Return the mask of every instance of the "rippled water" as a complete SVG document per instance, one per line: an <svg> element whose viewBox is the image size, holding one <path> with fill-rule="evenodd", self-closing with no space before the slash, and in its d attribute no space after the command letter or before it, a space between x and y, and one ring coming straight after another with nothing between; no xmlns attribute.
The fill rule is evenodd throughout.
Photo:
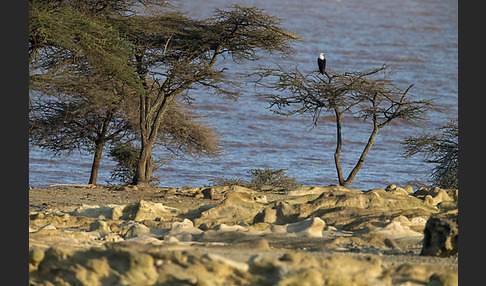
<svg viewBox="0 0 486 286"><path fill-rule="evenodd" d="M413 83L413 94L427 98L436 98L446 113L432 112L428 121L417 126L400 123L385 127L378 136L376 142L352 185L359 189L382 187L392 183L404 185L413 181L425 179L430 166L422 162L421 157L402 159L403 147L400 143L405 137L431 131L447 123L449 117L457 116L458 78L458 2L450 0L353 0L331 1L299 0L244 1L202 1L181 1L177 3L193 17L209 17L215 8L222 8L230 4L256 6L275 16L285 20L284 26L297 32L305 41L296 45L296 53L284 62L298 65L303 72L316 70L316 58L320 52L326 52L327 66L330 70L343 71L365 70L380 66L385 62L398 65L397 82L405 87ZM240 99L236 102L197 93L195 107L200 114L208 115L208 121L223 135L225 155L215 159L204 158L197 161L182 159L174 160L156 174L165 178L160 185L176 187L188 185L201 186L210 184L212 179L218 177L246 177L249 169L267 167L277 169L286 168L289 175L296 177L306 185L320 185L337 184L337 178L332 155L335 147L335 128L332 121L323 119L317 128L310 129L311 120L304 118L285 118L273 115L268 109L268 104L256 96L252 85L248 85ZM76 154L67 158L52 157L49 153L33 148L30 152L30 185L43 186L55 183L86 183L89 178L91 156L80 156ZM369 126L361 122L347 120L343 130L342 164L345 175L353 167L368 137ZM274 58L268 57L257 62L238 65L225 61L221 63L233 71L251 71L256 65L271 66ZM98 182L104 184L115 164L104 156Z"/></svg>

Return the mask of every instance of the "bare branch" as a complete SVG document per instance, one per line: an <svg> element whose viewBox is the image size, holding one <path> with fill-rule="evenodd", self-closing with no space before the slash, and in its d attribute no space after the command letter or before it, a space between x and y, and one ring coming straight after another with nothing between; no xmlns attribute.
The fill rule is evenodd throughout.
<svg viewBox="0 0 486 286"><path fill-rule="evenodd" d="M315 72L305 75L300 72L297 67L291 71L287 71L279 66L275 69L261 69L252 74L257 78L254 82L255 86L273 89L279 92L259 94L268 100L270 106L276 114L288 116L299 114L311 114L314 125L318 124L319 118L324 111L334 111L337 134L336 149L334 153L335 162L339 183L345 186L350 184L361 167L374 142L379 130L395 119L401 119L412 122L422 119L422 115L432 108L432 100L409 100L409 93L414 84L411 84L404 92L399 88L388 78L391 71L389 66L385 64L380 67L364 72L360 71L339 73L327 71L324 77ZM340 155L342 142L341 135L342 116L349 115L355 118L371 119L373 130L355 166L345 181L341 169Z"/></svg>

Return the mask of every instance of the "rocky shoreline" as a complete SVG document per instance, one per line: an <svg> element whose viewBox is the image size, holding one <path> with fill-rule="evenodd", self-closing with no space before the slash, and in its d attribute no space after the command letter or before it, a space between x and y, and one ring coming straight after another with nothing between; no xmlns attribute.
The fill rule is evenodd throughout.
<svg viewBox="0 0 486 286"><path fill-rule="evenodd" d="M392 185L387 187L364 191L338 186L314 187L301 187L288 192L274 188L258 191L236 186L230 186L140 189L131 187L107 186L55 186L48 188L30 188L29 193L29 261L30 285L458 285L458 241L457 209L458 191L435 188L414 190L410 185L402 188Z"/></svg>

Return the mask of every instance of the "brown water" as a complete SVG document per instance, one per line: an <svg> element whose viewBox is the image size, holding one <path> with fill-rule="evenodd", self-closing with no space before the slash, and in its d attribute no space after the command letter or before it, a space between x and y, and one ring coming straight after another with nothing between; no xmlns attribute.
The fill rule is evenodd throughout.
<svg viewBox="0 0 486 286"><path fill-rule="evenodd" d="M405 87L413 83L413 93L419 97L434 98L443 106L444 113L432 112L428 121L415 126L402 123L394 124L383 129L352 186L361 189L383 187L389 184L405 185L417 180L424 180L431 166L424 163L420 157L405 160L401 143L405 137L432 131L448 122L448 118L457 116L458 82L458 2L450 0L391 0L287 1L200 1L176 1L192 17L209 17L215 8L222 8L233 3L262 8L268 13L285 20L284 26L297 32L306 41L295 46L296 54L283 61L287 65L297 64L304 73L317 69L316 59L320 52L326 52L327 69L338 71L365 70L380 66L385 62L398 65L397 82ZM286 168L289 175L297 177L306 185L325 185L337 183L332 154L335 147L335 129L332 120L322 120L318 126L311 130L311 120L304 118L284 118L273 115L268 109L268 104L256 96L252 85L248 85L238 102L205 95L203 91L194 91L196 109L201 114L209 116L208 120L223 136L225 153L221 158L193 160L177 159L159 171L158 175L165 178L160 185L177 187L186 185L199 186L208 185L214 177L247 177L246 171L253 168ZM91 156L80 156L76 154L67 158L52 158L52 154L33 148L30 152L30 185L41 186L56 183L86 183L89 178ZM342 160L344 172L349 172L354 165L368 137L369 126L360 121L346 121L343 131L344 142ZM228 61L220 62L231 71L248 72L258 65L271 66L276 59L269 57L254 63L236 65ZM98 183L105 183L115 163L104 157Z"/></svg>

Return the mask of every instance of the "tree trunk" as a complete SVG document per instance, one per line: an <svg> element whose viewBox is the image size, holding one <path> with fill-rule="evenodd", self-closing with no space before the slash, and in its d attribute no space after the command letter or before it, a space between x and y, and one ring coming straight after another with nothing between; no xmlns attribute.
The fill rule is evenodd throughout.
<svg viewBox="0 0 486 286"><path fill-rule="evenodd" d="M338 177L338 180L340 185L344 185L345 181L343 176L342 171L340 160L340 156L342 145L342 141L341 128L342 130L341 121L341 115L338 109L336 107L334 108L336 119L337 138L336 145L336 149L334 155L334 159Z"/></svg>
<svg viewBox="0 0 486 286"><path fill-rule="evenodd" d="M132 184L137 185L148 186L152 175L153 169L152 148L157 138L158 129L165 111L169 102L166 98L160 105L157 111L155 117L147 116L147 118L141 118L141 148L140 155L139 159L137 163L137 169L135 175L133 179ZM142 106L141 108L146 108Z"/></svg>
<svg viewBox="0 0 486 286"><path fill-rule="evenodd" d="M377 133L378 135L379 128L375 125L366 145L358 161L355 166L350 173L347 178L342 185L342 186L347 187L351 184L355 177L358 171L360 170L364 163L365 159L371 148L374 143Z"/></svg>
<svg viewBox="0 0 486 286"><path fill-rule="evenodd" d="M102 155L103 149L108 139L107 136L108 131L108 127L112 119L113 115L113 111L110 109L108 109L99 133L98 134L98 138L95 143L95 147L94 156L90 175L89 184L96 184L97 182L99 168Z"/></svg>
<svg viewBox="0 0 486 286"><path fill-rule="evenodd" d="M167 93L163 88L159 88L155 97L150 95L151 91L146 82L146 71L141 64L143 55L137 56L137 71L140 77L143 81L142 85L146 90L140 94L140 122L141 148L140 156L137 165L137 169L131 184L138 185L148 185L152 175L153 160L151 154L152 148L156 141L159 127L169 104L181 93L187 90L195 81L199 80L197 75L194 75L192 79L187 80L178 87ZM217 56L221 48L218 46L208 64L204 69L208 70L216 63ZM169 76L162 85L171 80Z"/></svg>
<svg viewBox="0 0 486 286"><path fill-rule="evenodd" d="M170 95L164 95L160 96L151 104L150 99L147 95L141 95L140 118L141 147L140 156L137 165L137 169L134 177L132 181L132 185L140 185L148 186L152 175L153 169L152 148L156 141L160 124L166 111L168 106L174 98L175 94Z"/></svg>
<svg viewBox="0 0 486 286"><path fill-rule="evenodd" d="M101 159L103 150L105 143L106 142L100 141L99 143L97 142L95 146L94 157L92 165L91 172L88 184L97 184L98 173Z"/></svg>
<svg viewBox="0 0 486 286"><path fill-rule="evenodd" d="M134 178L133 177L132 184L135 185L144 186L148 186L151 178L152 170L152 157L151 152L152 148L152 144L144 143L148 140L143 140L140 153L140 156L137 163L137 167Z"/></svg>

